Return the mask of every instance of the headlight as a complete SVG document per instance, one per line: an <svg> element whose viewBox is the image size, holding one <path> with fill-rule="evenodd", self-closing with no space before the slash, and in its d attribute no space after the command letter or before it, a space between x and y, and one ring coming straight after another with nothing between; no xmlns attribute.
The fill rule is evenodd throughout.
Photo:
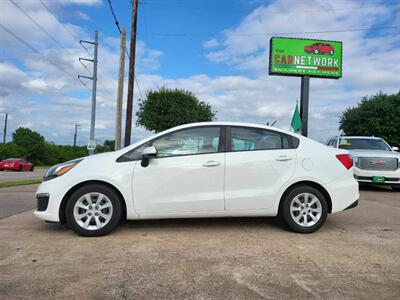
<svg viewBox="0 0 400 300"><path fill-rule="evenodd" d="M43 177L43 181L46 181L60 176L66 173L79 163L83 159L78 159L74 160L59 164L52 167L47 171Z"/></svg>

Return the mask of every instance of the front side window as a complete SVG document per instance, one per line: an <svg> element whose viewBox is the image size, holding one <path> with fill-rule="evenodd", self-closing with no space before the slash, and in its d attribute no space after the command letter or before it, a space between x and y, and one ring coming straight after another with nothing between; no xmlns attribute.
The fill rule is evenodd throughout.
<svg viewBox="0 0 400 300"><path fill-rule="evenodd" d="M249 128L231 127L231 151L243 151L266 150L271 150L276 149L289 148L289 143L287 138L283 139L283 135L278 133L266 130L255 128Z"/></svg>
<svg viewBox="0 0 400 300"><path fill-rule="evenodd" d="M218 127L200 127L198 128L192 128L178 131L159 138L154 141L153 145L157 150L157 157L163 157L198 154L213 153L217 153L219 148L220 128Z"/></svg>

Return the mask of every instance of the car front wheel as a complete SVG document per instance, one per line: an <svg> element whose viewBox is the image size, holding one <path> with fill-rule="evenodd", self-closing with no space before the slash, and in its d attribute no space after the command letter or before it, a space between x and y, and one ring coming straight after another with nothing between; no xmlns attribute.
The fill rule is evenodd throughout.
<svg viewBox="0 0 400 300"><path fill-rule="evenodd" d="M311 233L317 231L325 222L327 218L328 210L327 202L324 195L318 190L309 186L299 186L290 191L283 200L283 203L281 213L283 220L290 229L299 233Z"/></svg>
<svg viewBox="0 0 400 300"><path fill-rule="evenodd" d="M66 218L68 226L76 233L81 236L92 237L105 235L112 231L120 221L122 213L121 200L118 194L113 190L106 186L94 184L85 186L74 192L68 202L66 208Z"/></svg>

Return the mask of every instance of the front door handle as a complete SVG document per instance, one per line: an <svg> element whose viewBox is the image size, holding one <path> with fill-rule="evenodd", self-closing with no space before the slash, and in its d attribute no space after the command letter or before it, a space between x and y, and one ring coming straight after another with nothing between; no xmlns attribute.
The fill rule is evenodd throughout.
<svg viewBox="0 0 400 300"><path fill-rule="evenodd" d="M208 162L202 164L203 167L213 167L221 165L219 164L221 163L211 160L210 161L206 161Z"/></svg>
<svg viewBox="0 0 400 300"><path fill-rule="evenodd" d="M289 156L281 155L283 156L278 156L280 157L276 158L276 161L288 161L294 159L291 157L287 157Z"/></svg>

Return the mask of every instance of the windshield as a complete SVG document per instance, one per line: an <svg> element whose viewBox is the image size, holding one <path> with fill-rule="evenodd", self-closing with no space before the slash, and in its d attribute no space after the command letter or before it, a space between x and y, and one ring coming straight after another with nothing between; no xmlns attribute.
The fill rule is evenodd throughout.
<svg viewBox="0 0 400 300"><path fill-rule="evenodd" d="M382 150L391 151L391 150L388 146L383 140L379 139L362 139L356 138L358 139L350 138L340 138L339 148L346 149L359 149L378 150Z"/></svg>

